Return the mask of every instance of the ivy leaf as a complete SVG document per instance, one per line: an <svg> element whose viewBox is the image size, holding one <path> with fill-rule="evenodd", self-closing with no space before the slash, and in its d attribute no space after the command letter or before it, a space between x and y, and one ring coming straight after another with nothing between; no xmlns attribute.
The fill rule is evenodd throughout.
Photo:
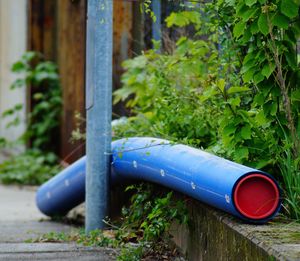
<svg viewBox="0 0 300 261"><path fill-rule="evenodd" d="M236 129L236 126L234 124L230 124L226 126L223 130L223 135L226 136L230 136L235 133Z"/></svg>
<svg viewBox="0 0 300 261"><path fill-rule="evenodd" d="M297 68L297 57L295 52L289 51L285 53L285 57L290 67L294 69L295 71Z"/></svg>
<svg viewBox="0 0 300 261"><path fill-rule="evenodd" d="M245 22L241 21L239 22L234 26L233 33L235 38L239 38L244 32L245 28L246 27Z"/></svg>
<svg viewBox="0 0 300 261"><path fill-rule="evenodd" d="M259 16L258 23L258 27L260 31L261 32L265 35L267 35L269 31L269 27L267 17L267 15L263 13Z"/></svg>
<svg viewBox="0 0 300 261"><path fill-rule="evenodd" d="M255 34L259 32L258 23L257 25L257 21L258 20L254 21L251 25L250 29L252 34Z"/></svg>
<svg viewBox="0 0 300 261"><path fill-rule="evenodd" d="M221 91L223 94L224 92L224 91L226 83L224 79L220 79L219 81L218 79L217 86Z"/></svg>
<svg viewBox="0 0 300 261"><path fill-rule="evenodd" d="M292 0L282 0L280 8L282 13L287 16L287 17L292 18L296 17L298 14L298 5Z"/></svg>
<svg viewBox="0 0 300 261"><path fill-rule="evenodd" d="M261 105L263 105L265 100L265 98L263 94L264 93L259 92L261 93L256 94L254 98L254 104Z"/></svg>
<svg viewBox="0 0 300 261"><path fill-rule="evenodd" d="M292 102L293 101L300 101L300 89L296 89L298 90L293 91L291 95Z"/></svg>
<svg viewBox="0 0 300 261"><path fill-rule="evenodd" d="M264 77L261 72L258 72L258 73L254 75L253 80L255 84L257 84L263 81L264 79Z"/></svg>
<svg viewBox="0 0 300 261"><path fill-rule="evenodd" d="M278 13L273 17L272 21L273 25L279 27L277 28L288 29L289 25L289 19L285 16L279 13Z"/></svg>
<svg viewBox="0 0 300 261"><path fill-rule="evenodd" d="M247 22L248 20L254 16L257 11L259 11L259 9L257 8L252 8L250 9L245 12L241 14L241 19L242 17L243 21Z"/></svg>
<svg viewBox="0 0 300 261"><path fill-rule="evenodd" d="M256 163L255 167L256 169L260 169L266 166L267 166L267 165L272 163L272 160L268 159L262 159Z"/></svg>
<svg viewBox="0 0 300 261"><path fill-rule="evenodd" d="M239 161L243 159L248 159L249 153L249 151L247 147L239 147L241 148L237 148L235 151L235 160L238 161Z"/></svg>
<svg viewBox="0 0 300 261"><path fill-rule="evenodd" d="M11 69L13 73L14 72L17 73L26 71L28 65L27 65L23 62L21 61L19 61L13 64Z"/></svg>
<svg viewBox="0 0 300 261"><path fill-rule="evenodd" d="M266 124L267 122L267 120L264 114L264 112L262 109L256 116L255 118L256 122L260 125L258 126L262 126Z"/></svg>
<svg viewBox="0 0 300 261"><path fill-rule="evenodd" d="M253 60L254 59L255 61L255 56L256 56L255 52L251 51L252 52L248 52L243 61L243 66L245 64L251 60Z"/></svg>
<svg viewBox="0 0 300 261"><path fill-rule="evenodd" d="M248 125L244 126L241 130L241 134L242 138L246 140L247 139L251 139L251 129L250 125Z"/></svg>
<svg viewBox="0 0 300 261"><path fill-rule="evenodd" d="M183 27L188 25L190 24L194 24L198 29L201 24L201 17L199 12L193 11L183 11L181 12L177 12L179 13L172 12L170 16L166 18L167 26L169 28L173 26Z"/></svg>
<svg viewBox="0 0 300 261"><path fill-rule="evenodd" d="M250 67L252 68L248 68L250 69L248 70L243 74L243 78L244 82L249 82L253 79L253 75L256 73L257 69L256 67Z"/></svg>
<svg viewBox="0 0 300 261"><path fill-rule="evenodd" d="M240 97L239 96L228 100L229 104L234 108L235 108L240 105L241 101Z"/></svg>
<svg viewBox="0 0 300 261"><path fill-rule="evenodd" d="M240 39L241 44L247 44L253 35L252 36L251 29L249 28L245 30L244 33L243 37Z"/></svg>
<svg viewBox="0 0 300 261"><path fill-rule="evenodd" d="M266 77L268 79L275 69L276 67L275 63L270 63L272 64L266 63L268 64L265 64L263 68L261 74L262 72L262 75Z"/></svg>
<svg viewBox="0 0 300 261"><path fill-rule="evenodd" d="M230 87L227 92L229 94L231 94L243 92L249 91L251 90L247 87Z"/></svg>
<svg viewBox="0 0 300 261"><path fill-rule="evenodd" d="M246 63L244 59L243 65L241 71L242 75L243 74L249 70L250 69L256 66L257 66L256 63L257 62L256 59L250 59L252 60L247 60Z"/></svg>
<svg viewBox="0 0 300 261"><path fill-rule="evenodd" d="M250 7L256 3L258 1L256 0L245 0L245 4Z"/></svg>
<svg viewBox="0 0 300 261"><path fill-rule="evenodd" d="M275 116L277 112L278 108L278 106L277 102L273 102L270 109L270 114L273 116Z"/></svg>

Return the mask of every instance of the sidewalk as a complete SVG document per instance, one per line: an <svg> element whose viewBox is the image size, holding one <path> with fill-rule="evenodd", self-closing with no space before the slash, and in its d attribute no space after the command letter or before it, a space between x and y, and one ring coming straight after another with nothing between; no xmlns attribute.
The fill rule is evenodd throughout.
<svg viewBox="0 0 300 261"><path fill-rule="evenodd" d="M39 212L35 205L35 189L30 187L4 186L0 184L0 260L92 260L99 260L103 261L110 260L114 260L113 256L114 250L80 246L75 244L63 243L34 243L30 244L24 242L25 240L34 239L46 233L53 232L70 232L76 228L72 226L50 221L48 218Z"/></svg>

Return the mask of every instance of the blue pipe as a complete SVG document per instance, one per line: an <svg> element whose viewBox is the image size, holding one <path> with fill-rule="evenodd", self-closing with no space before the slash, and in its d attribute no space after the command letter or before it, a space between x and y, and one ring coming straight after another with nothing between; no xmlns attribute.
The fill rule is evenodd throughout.
<svg viewBox="0 0 300 261"><path fill-rule="evenodd" d="M180 192L250 222L263 223L273 218L278 212L280 208L280 190L276 181L267 173L238 164L185 145L173 144L166 140L151 138L130 138L113 141L112 148L111 179L113 183L128 179L144 180L160 184ZM84 179L80 179L85 159L83 158L40 187L37 193L37 204L40 210L47 215L64 214L74 207L79 201L78 196L84 194ZM66 187L66 180L74 180L74 184L70 182ZM82 203L85 197L80 197ZM49 194L53 197L47 198Z"/></svg>

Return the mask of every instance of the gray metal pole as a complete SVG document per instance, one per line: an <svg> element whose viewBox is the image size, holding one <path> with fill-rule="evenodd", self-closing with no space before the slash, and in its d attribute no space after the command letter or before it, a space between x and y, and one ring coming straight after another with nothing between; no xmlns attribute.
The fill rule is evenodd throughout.
<svg viewBox="0 0 300 261"><path fill-rule="evenodd" d="M156 20L152 25L152 38L157 41L160 41L161 39L161 0L152 0L152 9L154 14L156 18Z"/></svg>
<svg viewBox="0 0 300 261"><path fill-rule="evenodd" d="M86 99L87 121L86 127L87 135L86 151L87 155L86 180L86 232L104 227L103 220L108 213L109 191L110 158L111 142L112 86L112 46L113 0L88 0L87 37L86 66Z"/></svg>

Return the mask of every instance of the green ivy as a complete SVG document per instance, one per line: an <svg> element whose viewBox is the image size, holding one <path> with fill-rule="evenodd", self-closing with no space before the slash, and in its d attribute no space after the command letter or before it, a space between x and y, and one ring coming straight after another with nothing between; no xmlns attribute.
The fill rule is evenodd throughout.
<svg viewBox="0 0 300 261"><path fill-rule="evenodd" d="M299 219L300 217L300 193L299 189L300 183L299 173L300 145L300 106L299 102L300 84L300 69L297 54L297 41L300 36L300 20L299 13L300 1L288 0L261 1L253 0L251 1L238 1L235 6L236 14L236 19L233 31L238 44L243 47L244 58L241 73L244 82L257 90L251 105L251 109L257 111L255 121L264 129L269 133L269 146L279 147L273 157L275 159L276 165L280 170L284 184L287 199L286 209L290 216Z"/></svg>
<svg viewBox="0 0 300 261"><path fill-rule="evenodd" d="M30 150L25 153L15 156L11 159L0 163L0 181L5 184L14 184L35 185L39 185L45 182L52 177L58 173L61 169L60 167L56 166L57 162L57 158L55 154L51 153L42 153L38 150Z"/></svg>
<svg viewBox="0 0 300 261"><path fill-rule="evenodd" d="M13 64L11 71L20 76L10 86L11 92L18 88L27 88L33 99L31 111L27 116L27 127L23 135L15 141L9 141L0 136L0 148L13 148L21 144L30 144L30 149L16 156L11 155L10 159L5 161L0 164L0 181L4 183L12 183L36 185L41 184L59 172L60 168L57 166L58 158L54 153L57 149L57 143L53 142L58 140L59 134L59 124L60 120L62 103L60 83L56 65L48 61L44 61L41 55L35 52L26 52L19 61ZM0 118L7 120L6 128L13 128L21 123L19 112L23 109L24 104L16 104L15 106L4 111Z"/></svg>
<svg viewBox="0 0 300 261"><path fill-rule="evenodd" d="M26 52L21 58L20 60L13 64L11 71L20 76L12 84L10 88L12 91L17 88L28 88L33 98L31 111L28 115L27 124L27 128L21 139L25 142L30 142L32 148L48 151L55 151L55 144L53 141L59 137L59 125L62 106L61 91L58 72L55 64L49 61L44 61L41 55L35 52ZM9 128L20 124L20 119L18 112L23 109L24 104L18 104L2 113L2 117L8 118L8 123L6 127Z"/></svg>

